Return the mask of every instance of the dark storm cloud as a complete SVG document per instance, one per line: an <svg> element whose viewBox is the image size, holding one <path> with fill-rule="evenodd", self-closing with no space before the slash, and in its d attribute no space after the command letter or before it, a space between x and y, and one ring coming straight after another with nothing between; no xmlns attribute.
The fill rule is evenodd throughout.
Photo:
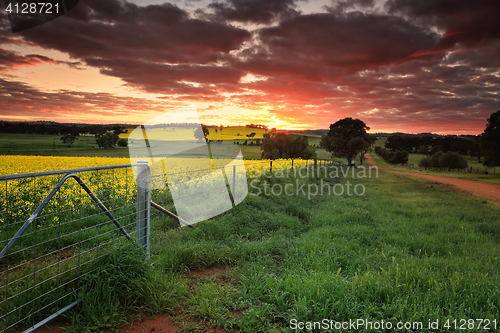
<svg viewBox="0 0 500 333"><path fill-rule="evenodd" d="M400 126L414 129L417 124L421 132L438 130L440 120L442 128L469 128L469 132L481 132L488 114L499 108L500 26L496 22L499 16L500 1L432 0L389 0L382 11L373 0L337 1L320 13L301 14L294 1L232 0L211 2L209 8L199 9L196 17L172 4L154 5L143 7L117 0L83 0L69 14L36 28L14 35L5 29L0 17L1 43L24 43L64 52L90 66L98 68L102 74L120 78L129 86L148 92L162 94L165 101L204 101L224 102L256 110L263 106L282 119L290 119L322 128L342 117L357 117L365 120L374 129ZM39 55L22 55L0 48L0 68L56 61ZM112 97L89 94L86 98L111 108L120 106ZM72 93L60 92L48 97L80 106L80 99L71 99ZM45 98L39 99L34 89L23 96L51 109ZM254 27L252 31L232 26L239 23L249 23L245 27ZM10 95L2 94L0 104L7 100L13 102ZM97 106L95 112L105 112Z"/></svg>
<svg viewBox="0 0 500 333"><path fill-rule="evenodd" d="M500 15L500 1L494 0L479 0L475 1L465 0L421 0L417 1L409 0L389 0L386 6L391 14L402 14L411 20L415 20L421 24L427 26L434 26L444 30L444 35L440 42L440 48L450 48L460 42L468 47L473 47L479 44L492 42L491 41L500 39L500 25L498 22Z"/></svg>
<svg viewBox="0 0 500 333"><path fill-rule="evenodd" d="M55 60L45 56L41 55L32 54L24 56L16 52L13 52L0 47L0 71L15 67L28 66L33 66L37 65L41 63L64 64L77 68L80 63L78 62L66 62Z"/></svg>
<svg viewBox="0 0 500 333"><path fill-rule="evenodd" d="M229 52L239 48L251 35L248 31L221 23L189 18L186 12L171 4L155 5L140 7L134 4L116 0L88 0L82 2L67 15L51 22L18 34L25 42L45 48L65 52L89 65L100 68L102 73L120 78L132 85L151 92L170 94L188 94L211 94L218 99L218 93L212 88L203 87L197 88L178 82L184 80L203 83L226 82L233 83L239 79L239 72L214 64L226 61Z"/></svg>
<svg viewBox="0 0 500 333"><path fill-rule="evenodd" d="M263 44L269 48L273 58L280 59L293 59L297 61L306 63L312 61L319 66L351 66L361 68L372 66L409 61L411 56L418 51L433 49L438 41L437 35L430 32L426 32L400 18L380 15L369 15L359 12L343 13L324 13L304 15L281 22L278 26L262 29L259 34Z"/></svg>
<svg viewBox="0 0 500 333"><path fill-rule="evenodd" d="M8 81L0 78L0 116L4 119L26 117L33 117L37 119L52 119L62 121L72 120L85 121L92 119L98 120L102 117L108 117L112 118L121 114L128 116L135 113L139 114L144 111L159 111L163 112L167 107L178 107L182 105L176 102L168 101L160 102L147 99L127 97L118 97L108 93L96 93L61 90L54 92L44 92L31 87L26 83L14 81Z"/></svg>
<svg viewBox="0 0 500 333"><path fill-rule="evenodd" d="M133 4L114 0L101 1L89 0L80 4L75 9L65 16L36 28L28 30L20 34L25 40L46 48L59 50L77 58L90 59L95 58L114 59L118 58L129 59L141 59L158 62L181 63L191 62L204 63L217 61L221 55L238 48L251 35L247 31L217 22L211 22L188 18L186 13L172 4L154 5L143 7L139 7Z"/></svg>
<svg viewBox="0 0 500 333"><path fill-rule="evenodd" d="M216 18L231 21L245 22L262 23L269 23L275 20L298 15L294 1L295 0L275 0L271 1L267 0L228 0L226 1L218 1L211 3L208 7L214 10Z"/></svg>
<svg viewBox="0 0 500 333"><path fill-rule="evenodd" d="M223 86L228 84L237 85L243 72L227 67L213 65L181 64L177 65L161 64L136 60L125 60L93 59L88 61L88 64L97 67L101 68L101 73L120 78L132 86L148 92L165 94L170 95L203 95L205 100L212 98L215 100L220 100L222 96L218 93L223 90ZM195 99L199 100L200 96Z"/></svg>

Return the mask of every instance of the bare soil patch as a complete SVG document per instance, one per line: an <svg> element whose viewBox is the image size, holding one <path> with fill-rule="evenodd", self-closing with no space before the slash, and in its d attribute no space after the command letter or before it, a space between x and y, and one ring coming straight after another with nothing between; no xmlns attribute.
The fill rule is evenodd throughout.
<svg viewBox="0 0 500 333"><path fill-rule="evenodd" d="M154 333L159 332L163 333L190 332L219 333L232 333L237 331L228 331L221 328L215 328L207 326L202 322L195 320L180 310L175 314L161 314L144 316L134 320L130 323L124 325L117 331L120 333ZM230 283L226 275L228 271L228 267L216 266L201 270L193 270L186 274L186 278L192 278L194 283L200 280L213 276L217 279L217 283L223 284ZM65 333L64 324L56 320L50 323L46 326L34 331L37 333ZM234 317L240 317L242 314L238 311L230 311ZM105 333L116 333L116 331L112 331L106 330ZM193 327L193 330L186 330L186 327ZM20 333L24 330L16 330L15 333ZM234 318L227 318L228 322Z"/></svg>

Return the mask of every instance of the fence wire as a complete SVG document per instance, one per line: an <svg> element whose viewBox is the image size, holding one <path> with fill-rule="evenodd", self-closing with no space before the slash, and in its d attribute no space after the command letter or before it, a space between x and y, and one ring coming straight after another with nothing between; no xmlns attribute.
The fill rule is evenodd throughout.
<svg viewBox="0 0 500 333"><path fill-rule="evenodd" d="M0 333L15 327L30 328L51 315L77 301L83 278L95 269L95 261L105 254L112 246L127 237L117 226L116 222L134 239L137 231L137 189L131 164L101 168L89 168L6 176L0 176L0 250L4 249L4 255L0 257ZM73 173L85 183L116 220L112 220L73 178L68 179L34 219L32 215L59 181L67 173ZM8 244L16 240L14 236L31 217L32 222L7 253L5 250Z"/></svg>
<svg viewBox="0 0 500 333"><path fill-rule="evenodd" d="M18 175L0 176L0 252L14 239L16 234L30 218L61 179L69 174L74 174L95 194L99 202L95 201L75 179L70 178L61 185L59 189L5 255L0 254L0 333L13 328L34 329L58 313L73 306L78 301L84 278L95 270L96 261L111 250L113 246L127 240L127 236L143 245L150 236L150 224L140 222L150 218L161 223L160 228L183 226L191 226L190 222L175 218L175 207L167 177L158 174L153 176L148 172L145 179L136 181L139 170L144 164L123 165L65 170ZM241 165L235 165L225 169L225 186L233 201L244 189L238 186L236 175L242 172L245 177L251 178L263 173L296 168L332 165L334 161L289 160L247 160ZM182 167L177 172L170 170L178 179L190 181L216 170L198 167L190 160L178 164ZM164 188L144 192L144 182L164 182ZM209 186L204 194L208 197L212 195ZM190 197L178 196L182 200L189 201ZM225 164L221 159L212 165ZM108 212L103 211L103 205Z"/></svg>

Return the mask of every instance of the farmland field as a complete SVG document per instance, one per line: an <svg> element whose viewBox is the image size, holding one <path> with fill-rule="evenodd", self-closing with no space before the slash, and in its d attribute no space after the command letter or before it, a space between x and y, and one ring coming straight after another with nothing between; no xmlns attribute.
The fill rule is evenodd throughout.
<svg viewBox="0 0 500 333"><path fill-rule="evenodd" d="M63 316L69 331L85 328L116 328L129 319L128 312L133 311L153 314L164 313L173 318L180 331L206 331L209 326L238 330L242 332L291 331L293 320L312 322L328 319L340 322L361 318L372 321L417 322L427 323L438 318L442 323L455 318L499 320L500 316L500 261L500 207L469 196L464 196L438 185L384 172L370 178L358 178L349 172L338 177L308 175L304 178L291 175L267 177L246 160L250 193L243 202L224 214L197 224L195 229L177 228L174 219L154 213L152 223L152 266L143 269L141 287L130 285L137 300L121 307L113 305L113 297L119 297L121 291L95 292L89 289L88 304L111 304L107 307L99 306L99 313L88 314L87 307L78 307ZM127 158L110 158L2 156L0 169L2 174L11 173L21 164L23 172L101 164L129 163ZM342 194L311 195L308 190L325 184L346 186L348 180L352 184L362 184L366 190L362 195ZM202 270L217 266L225 272L222 280L211 274L194 280L186 274L192 270ZM291 195L277 194L271 190L289 184L306 189L304 193L298 190ZM172 203L159 192L154 194L155 200L172 210ZM289 161L276 161L274 165L291 166ZM418 332L433 332L425 326ZM125 273L117 265L118 277Z"/></svg>
<svg viewBox="0 0 500 333"><path fill-rule="evenodd" d="M404 167L389 164L373 152L369 155L373 158L377 165L379 165L389 170L411 172L423 174L441 176L481 181L492 183L500 184L500 167L492 168L488 168L488 174L484 173L485 168L483 164L478 162L476 157L472 157L468 155L460 155L467 160L468 168L472 167L474 170L478 169L482 172L466 173L468 172L454 172L442 171L422 170L422 171L410 169ZM410 153L406 166L411 166L412 164L414 168L418 168L419 161L426 155L415 153ZM388 137L379 137L374 146L379 146L385 148L384 145Z"/></svg>
<svg viewBox="0 0 500 333"><path fill-rule="evenodd" d="M33 155L56 156L117 157L129 157L129 151L127 147L121 147L117 146L112 149L99 149L95 141L94 136L88 135L83 135L78 138L70 148L61 142L61 135L33 134L22 134L0 133L0 151L6 155ZM225 127L222 131L215 132L214 128L209 128L210 132L208 139L214 141L223 140L225 144L229 144L238 143L245 159L260 159L261 155L261 151L260 146L251 146L250 143L263 138L264 129L250 128L242 126ZM330 159L332 155L319 147L316 151L319 159ZM318 146L321 136L307 135L309 139L309 144ZM120 134L120 138L127 138L133 129L127 129L127 133ZM178 134L183 131L191 134L193 129L177 129ZM253 132L257 133L252 140L245 136ZM246 140L249 145L242 145Z"/></svg>
<svg viewBox="0 0 500 333"><path fill-rule="evenodd" d="M154 236L156 249L163 252L153 259L156 269L182 273L188 269L201 269L213 266L228 266L227 283L220 284L213 276L202 279L190 295L186 312L190 315L216 326L239 329L244 332L271 331L273 327L289 333L292 319L308 322L321 321L324 317L341 322L363 318L370 321L415 322L427 323L438 318L441 323L456 318L488 318L492 320L499 317L500 249L500 210L497 206L455 193L449 189L403 176L381 173L379 178L361 180L367 189L364 196L317 196L310 200L303 196L251 196L228 214L202 224L195 230L172 231ZM225 319L231 316L233 310L243 314L229 323ZM423 325L419 332L434 331Z"/></svg>

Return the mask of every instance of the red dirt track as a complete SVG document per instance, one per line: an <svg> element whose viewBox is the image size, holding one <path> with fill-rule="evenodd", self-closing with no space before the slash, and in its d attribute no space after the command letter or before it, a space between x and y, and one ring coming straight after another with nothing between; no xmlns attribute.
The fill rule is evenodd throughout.
<svg viewBox="0 0 500 333"><path fill-rule="evenodd" d="M118 331L112 331L106 330L100 332L109 333L159 333L194 332L200 332L201 329L205 333L233 333L236 331L227 331L222 328L215 328L207 326L203 322L197 321L188 315L184 315L180 314L175 316L164 313L163 314L144 316L120 327ZM195 283L207 277L215 277L218 283L222 284L227 283L223 275L227 272L227 267L212 267L202 270L192 270L185 276ZM59 324L57 320L35 331L35 333L64 333L65 329L63 328L64 324ZM191 323L196 323L200 325L194 326L190 329L183 328L182 326ZM241 313L237 311L230 311L235 316L241 316ZM15 333L21 333L18 329ZM232 320L230 317L228 321Z"/></svg>
<svg viewBox="0 0 500 333"><path fill-rule="evenodd" d="M405 175L416 177L432 181L446 184L451 185L451 187L458 191L462 191L470 193L490 199L493 203L500 204L500 185L476 181L460 179L449 177L426 175L419 174L415 173L391 171L377 166L381 170L388 172ZM370 156L366 155L367 163L372 166L376 166L377 165L371 160Z"/></svg>

